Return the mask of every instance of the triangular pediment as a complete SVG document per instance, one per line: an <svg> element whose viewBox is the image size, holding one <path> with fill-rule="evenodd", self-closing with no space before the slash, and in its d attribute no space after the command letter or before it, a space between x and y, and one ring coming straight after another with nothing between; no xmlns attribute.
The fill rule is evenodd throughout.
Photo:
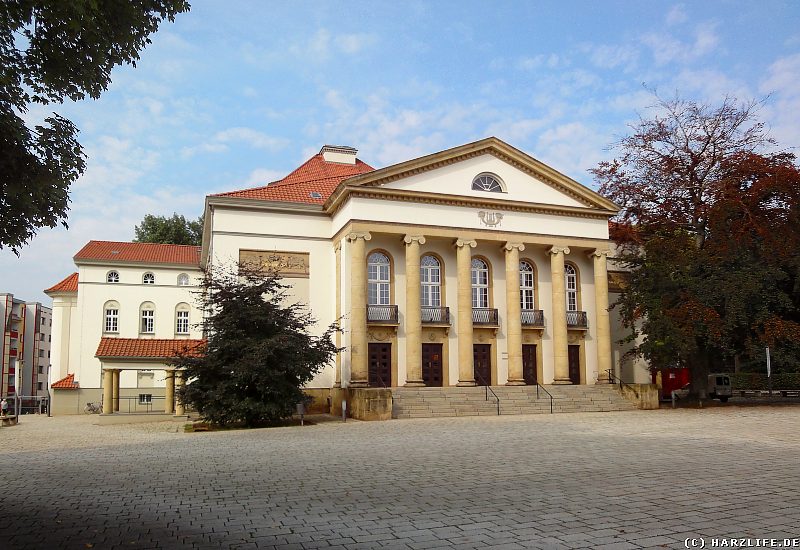
<svg viewBox="0 0 800 550"><path fill-rule="evenodd" d="M383 168L345 180L339 190L373 187L408 193L447 195L455 197L463 197L468 200L482 199L520 204L524 203L581 209L600 210L615 213L619 208L616 204L583 185L538 160L494 137L482 140ZM497 175L504 189L500 192L491 192L472 189L472 179L481 174Z"/></svg>

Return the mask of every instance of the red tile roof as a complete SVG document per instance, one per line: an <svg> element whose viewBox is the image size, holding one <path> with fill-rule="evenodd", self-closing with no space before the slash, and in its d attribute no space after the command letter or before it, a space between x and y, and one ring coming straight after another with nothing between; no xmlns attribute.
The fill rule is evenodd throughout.
<svg viewBox="0 0 800 550"><path fill-rule="evenodd" d="M51 384L50 389L79 389L79 383L74 381L74 374L68 374L66 377Z"/></svg>
<svg viewBox="0 0 800 550"><path fill-rule="evenodd" d="M55 293L72 293L78 291L78 272L71 274L56 284L44 291L46 294Z"/></svg>
<svg viewBox="0 0 800 550"><path fill-rule="evenodd" d="M169 359L175 357L180 353L196 356L205 345L205 340L197 339L148 339L126 338L116 338L102 337L98 347L95 356L99 358L115 358L119 359L148 358Z"/></svg>
<svg viewBox="0 0 800 550"><path fill-rule="evenodd" d="M174 264L198 267L200 263L201 247L197 246L164 244L102 241L89 241L74 257L76 263L82 260L143 263Z"/></svg>
<svg viewBox="0 0 800 550"><path fill-rule="evenodd" d="M323 155L319 153L311 158L298 168L282 179L265 186L217 194L211 196L238 198L258 199L269 201L292 202L312 204L323 204L343 180L353 176L374 171L372 167L357 159L354 165L324 161ZM319 193L319 197L310 196L314 192Z"/></svg>

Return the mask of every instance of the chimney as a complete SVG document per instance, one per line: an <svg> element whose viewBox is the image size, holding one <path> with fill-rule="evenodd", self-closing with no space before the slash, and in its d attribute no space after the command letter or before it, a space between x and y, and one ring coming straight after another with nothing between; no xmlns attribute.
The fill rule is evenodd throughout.
<svg viewBox="0 0 800 550"><path fill-rule="evenodd" d="M325 162L354 165L356 162L357 149L347 146L325 145L320 151Z"/></svg>

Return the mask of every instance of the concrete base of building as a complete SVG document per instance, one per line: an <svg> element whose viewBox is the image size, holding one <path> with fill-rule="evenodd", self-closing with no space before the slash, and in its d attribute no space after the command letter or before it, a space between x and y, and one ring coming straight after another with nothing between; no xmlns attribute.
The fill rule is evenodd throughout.
<svg viewBox="0 0 800 550"><path fill-rule="evenodd" d="M177 416L170 414L144 413L146 414L120 414L101 415L97 417L98 421L94 424L99 425L126 424L172 421L178 423L184 423L188 421L189 415Z"/></svg>

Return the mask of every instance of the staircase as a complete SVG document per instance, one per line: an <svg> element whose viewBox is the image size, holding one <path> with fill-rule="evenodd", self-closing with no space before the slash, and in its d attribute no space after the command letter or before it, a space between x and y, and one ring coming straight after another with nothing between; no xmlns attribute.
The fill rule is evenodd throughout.
<svg viewBox="0 0 800 550"><path fill-rule="evenodd" d="M497 401L490 391L487 401L485 387L446 387L392 388L393 405L392 418L415 418L469 416L497 416ZM553 413L583 412L597 412L631 410L636 408L633 404L623 397L615 385L549 385L544 387L553 397ZM500 414L505 415L536 414L549 414L551 410L550 397L541 388L537 397L537 386L492 386L491 388L500 400Z"/></svg>

